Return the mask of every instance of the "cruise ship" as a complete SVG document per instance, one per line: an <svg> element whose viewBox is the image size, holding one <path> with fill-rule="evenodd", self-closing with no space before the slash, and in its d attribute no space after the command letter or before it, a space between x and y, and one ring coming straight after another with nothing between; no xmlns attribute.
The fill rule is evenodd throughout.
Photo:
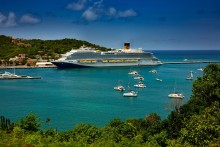
<svg viewBox="0 0 220 147"><path fill-rule="evenodd" d="M123 49L119 49L110 51L101 51L93 49L92 48L83 46L78 49L73 49L65 54L59 59L52 62L54 64L59 68L74 68L95 67L111 67L132 66L146 66L155 65L159 65L162 63L150 52L145 52L141 49L131 49L130 47L130 43L125 43Z"/></svg>

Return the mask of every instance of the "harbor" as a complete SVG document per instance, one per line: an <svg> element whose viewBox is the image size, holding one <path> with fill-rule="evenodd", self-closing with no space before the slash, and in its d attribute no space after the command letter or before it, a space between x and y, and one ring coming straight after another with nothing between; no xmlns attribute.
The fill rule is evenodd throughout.
<svg viewBox="0 0 220 147"><path fill-rule="evenodd" d="M29 69L44 68L58 68L54 65L55 66L46 66L42 67L34 66L18 65L16 66L0 66L0 69ZM168 64L198 64L207 63L205 64L214 63L220 63L220 61L184 61L180 62L176 61L172 61L170 62L161 62L161 65Z"/></svg>
<svg viewBox="0 0 220 147"><path fill-rule="evenodd" d="M184 98L180 99L181 104L186 103L190 98L192 91L192 82L205 73L197 69L204 68L212 61L220 61L219 51L208 52L184 51L155 51L154 54L163 64L159 66L114 67L98 68L79 68L64 70L58 70L55 68L45 68L21 66L7 66L0 69L3 74L6 71L12 73L19 75L40 76L43 78L39 80L0 80L0 110L5 115L15 120L27 114L31 111L45 119L50 116L51 120L50 127L56 127L61 131L69 129L80 122L90 123L99 126L103 126L108 123L110 119L118 117L125 120L127 118L142 118L154 111L163 118L166 118L172 108L174 101L167 96L173 92L174 83L176 80L176 90L183 93ZM129 75L128 72L135 70L144 77L145 88L138 88L134 87L139 81L134 79L134 77ZM128 97L124 97L122 93L127 92L128 85L139 94L136 98ZM113 86L123 85L125 89L123 92L113 90ZM190 71L193 71L193 80L185 80L190 75ZM182 63L180 64L167 64L169 63ZM184 61L187 57L188 61ZM191 62L193 61L201 61L199 62ZM190 62L195 64L187 64ZM204 61L210 61L204 63Z"/></svg>

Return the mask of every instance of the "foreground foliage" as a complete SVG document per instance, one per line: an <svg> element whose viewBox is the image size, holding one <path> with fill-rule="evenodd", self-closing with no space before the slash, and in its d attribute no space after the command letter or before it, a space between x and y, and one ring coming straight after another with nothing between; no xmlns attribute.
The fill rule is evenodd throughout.
<svg viewBox="0 0 220 147"><path fill-rule="evenodd" d="M1 137L0 146L101 146L135 146L139 147L164 146L220 146L220 93L220 65L216 64L210 64L205 68L204 75L196 80L193 85L193 93L190 100L177 111L176 110L171 112L167 119L163 120L155 113L150 114L143 119L128 119L124 122L118 118L112 120L103 128L83 123L78 125L71 130L59 132L54 129L50 128L43 130L40 129L41 121L39 117L31 113L14 124L10 123L10 120L1 116L0 139Z"/></svg>

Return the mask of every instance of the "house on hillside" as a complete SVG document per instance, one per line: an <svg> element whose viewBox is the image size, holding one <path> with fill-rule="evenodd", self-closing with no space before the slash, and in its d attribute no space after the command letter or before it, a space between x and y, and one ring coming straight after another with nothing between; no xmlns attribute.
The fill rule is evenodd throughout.
<svg viewBox="0 0 220 147"><path fill-rule="evenodd" d="M26 60L26 54L19 54L19 55L9 59L9 61L16 62L18 62L18 64L22 64L22 62L25 58Z"/></svg>

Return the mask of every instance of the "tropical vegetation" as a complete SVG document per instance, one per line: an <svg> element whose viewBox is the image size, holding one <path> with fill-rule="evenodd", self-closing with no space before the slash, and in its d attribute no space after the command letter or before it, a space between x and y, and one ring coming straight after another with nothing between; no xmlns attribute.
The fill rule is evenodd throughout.
<svg viewBox="0 0 220 147"><path fill-rule="evenodd" d="M58 59L60 54L63 54L72 49L77 49L84 45L87 46L91 47L98 50L109 50L108 48L102 47L98 45L93 44L86 41L73 39L67 38L59 40L51 40L31 39L24 39L18 38L16 39L9 36L0 35L0 62L2 62L2 60L7 61L11 58L19 55L20 54L25 54L27 58L35 59L39 56L49 60L50 59Z"/></svg>
<svg viewBox="0 0 220 147"><path fill-rule="evenodd" d="M83 123L79 124L70 130L59 132L56 129L48 127L45 129L41 129L42 121L37 115L32 113L12 124L9 119L1 115L0 128L0 146L80 146L133 146L142 147L163 146L178 146L220 146L220 77L220 64L210 64L205 68L203 76L194 81L192 91L192 95L189 101L185 104L177 108L177 107L168 115L167 119L163 120L155 113L151 113L144 118L136 119L128 119L124 121L119 118L115 118L103 127L100 127ZM45 123L50 123L50 118L47 119Z"/></svg>

